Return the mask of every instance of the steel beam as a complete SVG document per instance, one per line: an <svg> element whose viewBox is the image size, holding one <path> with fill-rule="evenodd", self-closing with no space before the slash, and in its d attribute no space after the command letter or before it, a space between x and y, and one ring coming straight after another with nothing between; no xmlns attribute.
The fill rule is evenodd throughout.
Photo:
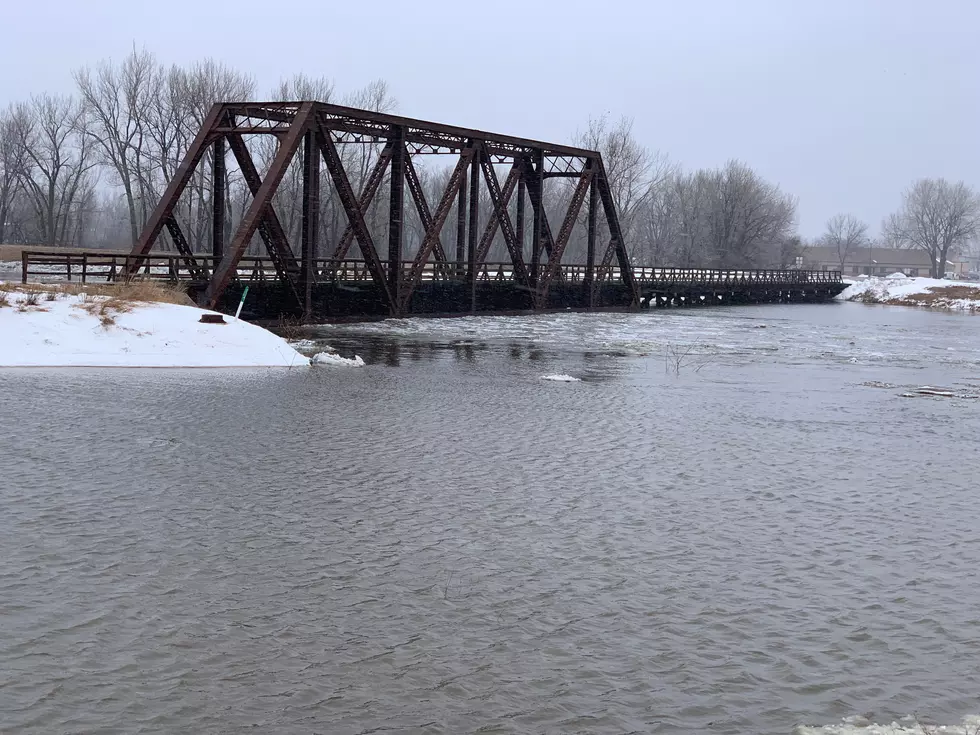
<svg viewBox="0 0 980 735"><path fill-rule="evenodd" d="M378 158L362 189L358 202L358 206L362 216L366 216L369 207L382 183L392 156L392 145L387 143L380 153ZM346 258L350 247L354 240L354 226L348 223L333 253L333 260L338 261Z"/></svg>
<svg viewBox="0 0 980 735"><path fill-rule="evenodd" d="M177 251L181 256L192 277L198 280L205 280L209 277L206 269L200 265L194 257L191 249L174 215L172 214L166 219L165 224Z"/></svg>
<svg viewBox="0 0 980 735"><path fill-rule="evenodd" d="M639 291L632 269L609 184L601 158L597 154L592 161L598 185L600 198L610 234L612 246L619 263L621 277L624 283L630 289L633 307L639 307Z"/></svg>
<svg viewBox="0 0 980 735"><path fill-rule="evenodd" d="M364 220L363 214L351 186L338 151L328 132L321 127L318 139L324 159L341 203L351 225L367 266L375 283L381 291L386 304L391 311L396 311L398 307L387 280L384 267L379 257L369 230Z"/></svg>
<svg viewBox="0 0 980 735"><path fill-rule="evenodd" d="M413 199L422 225L425 232L429 231L432 225L432 217L428 202L410 154L406 151L405 162L405 178ZM446 264L446 254L438 232L432 250L437 262L441 264Z"/></svg>
<svg viewBox="0 0 980 735"><path fill-rule="evenodd" d="M245 213L228 251L215 271L204 295L204 301L209 308L214 308L224 290L237 272L237 265L257 228L296 151L313 121L313 103L303 103L288 133L283 140L266 176Z"/></svg>
<svg viewBox="0 0 980 735"><path fill-rule="evenodd" d="M320 153L317 139L318 133L315 129L309 129L304 136L303 155L303 179L301 239L302 267L300 280L302 287L304 320L312 317L312 291L316 278L314 262L317 256L317 245L319 225L320 193Z"/></svg>
<svg viewBox="0 0 980 735"><path fill-rule="evenodd" d="M225 142L224 136L219 136L214 139L212 154L212 254L217 263L223 255L225 223L225 196L227 181L226 173Z"/></svg>
<svg viewBox="0 0 980 735"><path fill-rule="evenodd" d="M475 157L470 171L469 210L469 223L467 247L467 282L470 288L471 311L475 311L476 301L476 283L478 275L477 249L478 245L479 205L480 175L480 168ZM479 143L476 144L477 151L476 156L482 155L482 150Z"/></svg>
<svg viewBox="0 0 980 735"><path fill-rule="evenodd" d="M524 178L520 174L520 168L518 165L518 185L516 211L516 237L521 249L522 257L525 249L525 204L526 184Z"/></svg>
<svg viewBox="0 0 980 735"><path fill-rule="evenodd" d="M544 236L545 221L546 217L542 200L543 184L543 156L539 153L537 157L537 169L533 167L529 161L525 162L525 179L530 197L533 213L532 250L532 257L530 273L530 283L532 287L536 288L539 282L539 275L541 259L541 247Z"/></svg>
<svg viewBox="0 0 980 735"><path fill-rule="evenodd" d="M570 202L552 252L549 256L547 267L539 288L542 302L546 302L548 290L553 279L560 266L564 251L578 217L580 210L593 178L593 173L591 169L587 169L580 177Z"/></svg>
<svg viewBox="0 0 980 735"><path fill-rule="evenodd" d="M467 184L464 176L460 178L459 184L457 214L456 253L455 252L456 272L457 277L462 278L465 274L465 250L467 219ZM471 140L469 144L472 148L473 144ZM472 166L476 166L474 161Z"/></svg>
<svg viewBox="0 0 980 735"><path fill-rule="evenodd" d="M420 279L423 268L436 244L443 227L457 195L465 191L465 175L469 164L474 154L473 148L464 151L457 162L430 223L426 228L426 232L412 265L402 296L402 311L407 310L412 294Z"/></svg>
<svg viewBox="0 0 980 735"><path fill-rule="evenodd" d="M395 313L400 312L401 298L400 300L402 263L404 203L404 191L407 151L404 143L405 131L403 127L392 126L390 142L393 148L391 164L389 209L388 257L387 268L388 286L394 299Z"/></svg>
<svg viewBox="0 0 980 735"><path fill-rule="evenodd" d="M521 245L512 226L508 210L509 202L520 176L519 169L516 165L512 167L501 191L494 168L485 152L481 155L481 166L494 209L487 224L477 254L477 263L484 263L493 241L498 225L501 229L510 255L516 282L523 286L528 286L529 279Z"/></svg>
<svg viewBox="0 0 980 735"><path fill-rule="evenodd" d="M204 155L212 135L211 129L216 125L223 112L222 106L217 104L212 106L200 129L165 190L159 202L147 221L138 241L134 246L131 255L136 257L128 258L124 268L124 275L129 276L137 272L143 261L143 257L149 252L177 205L180 196L189 182L197 165Z"/></svg>
<svg viewBox="0 0 980 735"><path fill-rule="evenodd" d="M589 204L587 226L587 256L585 277L583 283L588 300L590 308L595 307L595 292L592 286L594 280L596 231L597 223L597 206L598 192L594 176L589 186Z"/></svg>
<svg viewBox="0 0 980 735"><path fill-rule="evenodd" d="M270 199L270 203L262 213L258 226L258 230L280 278L291 283L299 304L301 301L298 290L298 283L300 266L289 244L288 239ZM241 135L231 133L227 138L229 145L242 173L244 179L254 199L260 190L262 181L251 155Z"/></svg>

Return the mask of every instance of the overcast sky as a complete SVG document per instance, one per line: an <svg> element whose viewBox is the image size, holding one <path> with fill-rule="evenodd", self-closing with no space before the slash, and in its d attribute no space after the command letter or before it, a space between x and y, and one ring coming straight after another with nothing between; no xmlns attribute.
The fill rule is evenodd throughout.
<svg viewBox="0 0 980 735"><path fill-rule="evenodd" d="M799 199L800 230L806 236L818 236L830 215L849 211L868 222L876 233L882 218L899 205L901 191L916 177L942 176L980 187L980 1L967 0L493 0L489 2L302 0L279 2L196 0L44 0L7 3L0 41L0 104L43 92L71 92L71 69L109 57L119 59L135 45L150 48L163 62L183 63L210 56L254 75L262 91L296 72L331 76L341 94L381 77L390 83L401 114L557 142L567 141L595 115L632 116L637 138L688 168L717 166L737 157Z"/></svg>

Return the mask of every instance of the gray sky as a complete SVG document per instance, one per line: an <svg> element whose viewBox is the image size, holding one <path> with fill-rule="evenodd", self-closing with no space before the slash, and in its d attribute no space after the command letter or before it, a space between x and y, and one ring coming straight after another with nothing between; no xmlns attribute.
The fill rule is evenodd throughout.
<svg viewBox="0 0 980 735"><path fill-rule="evenodd" d="M25 98L35 93L72 91L71 68L125 55L134 44L147 47L165 62L183 63L210 56L254 75L263 91L295 72L332 77L341 94L381 77L390 83L401 114L559 142L566 141L594 115L633 116L637 138L688 168L717 166L738 157L798 198L802 235L819 235L828 217L847 210L868 222L875 233L883 217L898 206L901 192L916 177L942 176L980 186L980 1L966 0L496 0L480 3L440 0L345 2L321 0L261 3L251 0L156 0L152 3L129 0L37 0L8 3L0 46L0 104Z"/></svg>

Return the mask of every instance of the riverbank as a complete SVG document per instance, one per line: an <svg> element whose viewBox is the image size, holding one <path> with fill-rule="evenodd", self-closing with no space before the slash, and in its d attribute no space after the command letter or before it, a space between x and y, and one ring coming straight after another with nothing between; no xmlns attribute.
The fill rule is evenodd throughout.
<svg viewBox="0 0 980 735"><path fill-rule="evenodd" d="M945 280L926 278L910 278L896 274L883 278L871 278L853 283L844 290L837 299L872 304L878 304L922 307L974 313L980 311L980 284L955 282Z"/></svg>
<svg viewBox="0 0 980 735"><path fill-rule="evenodd" d="M201 316L212 313L193 306L185 294L159 285L146 283L82 287L69 284L17 284L0 282L0 367L289 367L308 366L311 361L280 337L260 327L225 316L222 323L201 323Z"/></svg>

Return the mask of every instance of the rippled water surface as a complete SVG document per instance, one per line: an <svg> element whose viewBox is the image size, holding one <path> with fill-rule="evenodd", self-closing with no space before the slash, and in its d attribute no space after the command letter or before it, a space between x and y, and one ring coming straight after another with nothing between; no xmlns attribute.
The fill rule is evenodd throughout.
<svg viewBox="0 0 980 735"><path fill-rule="evenodd" d="M949 724L980 710L980 514L977 494L980 393L980 318L847 304L622 314L403 321L323 329L319 336L344 355L361 354L368 367L249 371L0 370L0 732L413 733L791 733L796 725L828 725L861 713L882 723L913 712ZM955 398L901 395L925 384L950 388ZM559 373L581 382L542 381Z"/></svg>

